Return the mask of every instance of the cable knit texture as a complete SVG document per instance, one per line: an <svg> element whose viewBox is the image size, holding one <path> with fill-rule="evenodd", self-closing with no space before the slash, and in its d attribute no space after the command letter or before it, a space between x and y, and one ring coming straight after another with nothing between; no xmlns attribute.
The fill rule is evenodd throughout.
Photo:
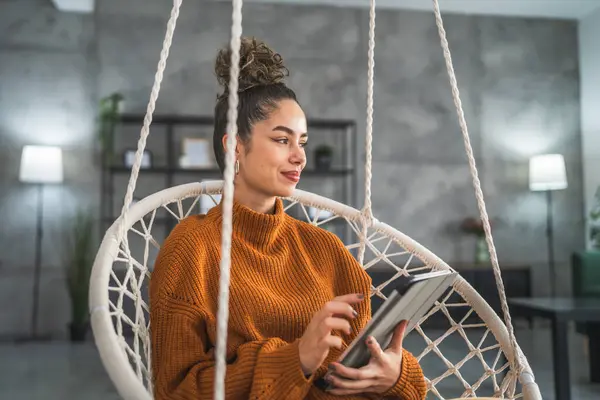
<svg viewBox="0 0 600 400"><path fill-rule="evenodd" d="M328 301L339 295L354 293L365 293L365 300L355 307L360 316L351 321L353 333L333 332L343 339L345 348L369 320L371 313L369 296L371 279L337 236L323 229L295 219L284 212L282 201L277 199L274 214L259 213L234 201L226 381L226 399L286 399L340 399L317 388L315 381L325 375L329 363L336 360L343 350L332 349L323 365L308 379L301 370L298 343L313 315ZM163 244L153 271L150 284L152 363L156 399L213 399L215 363L216 321L218 302L222 208L219 204L204 215L189 217L179 223ZM425 399L426 385L421 368L412 354L404 349L401 374L395 385L383 394L365 394L344 399Z"/></svg>

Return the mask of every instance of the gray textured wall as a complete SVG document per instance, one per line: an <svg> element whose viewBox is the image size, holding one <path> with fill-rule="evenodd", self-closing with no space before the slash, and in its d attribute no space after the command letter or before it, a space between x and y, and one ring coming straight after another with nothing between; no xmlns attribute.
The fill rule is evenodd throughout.
<svg viewBox="0 0 600 400"><path fill-rule="evenodd" d="M58 250L65 219L75 205L98 203L98 171L93 134L93 119L97 98L118 90L126 96L126 111L145 111L169 12L169 2L102 0L95 16L63 15L41 1L3 1L0 16L0 169L0 301L11 306L0 310L0 336L28 332L35 220L35 192L17 181L21 145L33 142L60 144L65 147L66 186L47 189L41 324L45 332L62 333L68 320L68 303L63 284ZM577 37L576 24L562 21L480 17L451 15L444 18L490 217L499 219L494 232L501 262L533 265L535 273L535 294L547 294L544 196L527 192L527 158L534 153L553 151L563 152L567 161L569 189L555 195L556 246L561 282L567 282L569 253L583 245ZM376 216L415 238L448 261L471 261L473 239L456 235L456 226L463 217L477 214L476 203L435 26L429 13L384 11L377 14L373 203ZM309 117L348 118L357 119L362 143L365 124L368 15L365 11L347 9L259 5L247 5L244 9L244 35L258 35L283 54L291 71L290 84L296 89ZM211 114L216 91L212 70L216 48L228 41L230 14L228 5L187 2L182 10L156 113Z"/></svg>
<svg viewBox="0 0 600 400"><path fill-rule="evenodd" d="M0 5L0 221L0 300L4 305L0 312L0 336L29 334L31 313L37 197L34 187L18 183L18 173L22 146L28 144L57 144L64 148L65 184L58 187L47 187L44 194L44 217L43 266L39 325L42 333L53 332L64 332L70 311L61 265L61 242L66 220L77 205L97 206L98 171L94 163L92 132L93 125L97 68L95 42L95 25L93 16L68 15L56 12L50 1L3 1Z"/></svg>
<svg viewBox="0 0 600 400"><path fill-rule="evenodd" d="M600 188L600 114L598 114L598 104L600 104L600 81L597 77L600 69L600 42L596 41L600 34L600 8L580 22L578 33L579 39L581 82L582 130L582 148L584 187L585 218L587 223L585 231L588 246L593 247L590 232L594 224L588 217L598 202L595 198L597 192Z"/></svg>

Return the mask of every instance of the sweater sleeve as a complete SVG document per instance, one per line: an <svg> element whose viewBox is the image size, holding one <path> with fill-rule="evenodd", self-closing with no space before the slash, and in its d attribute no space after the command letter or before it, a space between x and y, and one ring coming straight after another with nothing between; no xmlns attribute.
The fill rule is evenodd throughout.
<svg viewBox="0 0 600 400"><path fill-rule="evenodd" d="M213 398L216 366L214 348L209 346L204 322L198 309L170 298L155 309L152 320L155 387L155 399L196 399ZM313 379L305 377L301 368L297 341L289 343L277 338L261 341L247 342L238 347L233 360L227 360L225 390L227 399L250 399L255 400L273 398L274 394L286 393L286 399L303 399L310 389Z"/></svg>
<svg viewBox="0 0 600 400"><path fill-rule="evenodd" d="M401 369L400 375L398 380L394 386L384 393L384 398L389 399L414 400L424 400L426 397L427 387L422 370L417 360L410 352L403 348L403 350Z"/></svg>

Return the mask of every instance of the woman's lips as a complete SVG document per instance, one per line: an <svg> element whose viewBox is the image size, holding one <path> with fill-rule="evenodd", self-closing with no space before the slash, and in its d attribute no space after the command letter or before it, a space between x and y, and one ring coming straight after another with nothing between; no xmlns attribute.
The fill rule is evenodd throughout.
<svg viewBox="0 0 600 400"><path fill-rule="evenodd" d="M299 181L300 177L300 173L298 172L292 171L294 172L283 172L282 175L292 182L296 183Z"/></svg>

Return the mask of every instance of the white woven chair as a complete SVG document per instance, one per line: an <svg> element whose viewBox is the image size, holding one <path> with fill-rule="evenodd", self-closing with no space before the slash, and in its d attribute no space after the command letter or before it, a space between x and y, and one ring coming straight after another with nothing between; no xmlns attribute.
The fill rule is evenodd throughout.
<svg viewBox="0 0 600 400"><path fill-rule="evenodd" d="M152 117L182 0L175 0L166 35L121 214L105 235L93 266L90 293L90 309L93 332L104 365L121 396L128 399L152 399L149 308L144 292L150 277L153 258L160 248L161 239L155 232L157 218L174 218L178 221L195 212L200 197L224 193L223 235L216 352L215 398L224 399L225 353L231 239L231 210L233 190L233 153L226 153L225 181L188 184L170 188L151 195L132 205L132 200ZM437 0L433 0L434 11L475 190L505 319L504 323L478 293L462 278L458 277L451 292L439 299L436 305L415 327L412 334L423 338L423 345L409 348L423 364L429 391L439 400L459 396L473 398L479 394L512 399L542 400L532 372L516 341L511 322L488 218L479 181ZM373 84L375 7L374 0L370 0L369 55L365 179L365 207L359 210L318 195L296 190L291 198L285 200L287 209L300 206L301 215L308 217L307 206L331 212L333 216L324 221L314 218L311 223L324 225L338 219L349 225L358 241L347 246L351 249L358 249L358 260L366 270L384 264L393 274L389 280L373 288L371 295L384 298L383 289L400 276L433 269L447 269L451 268L430 251L398 230L377 220L371 210ZM232 29L232 68L229 86L228 148L234 148L237 132L237 87L241 22L241 0L233 0ZM449 328L434 337L431 331L425 332L422 327L434 313L442 313L448 320ZM464 356L451 360L444 345L451 335L453 348L457 339L465 343ZM425 358L437 357L443 367L443 371L429 370ZM452 312L458 306L466 311L458 321L453 319ZM456 384L445 384L454 379ZM460 393L450 393L457 388Z"/></svg>
<svg viewBox="0 0 600 400"><path fill-rule="evenodd" d="M214 199L213 195L221 194L222 182L216 181L181 185L158 192L134 204L129 210L125 232L128 236L130 256L124 246L123 238L119 233L119 219L107 232L94 265L91 291L92 323L97 345L104 364L119 393L126 399L151 399L150 347L148 305L143 292L151 275L151 255L159 250L159 240L151 232L162 227L155 224L156 219L167 215L176 223L187 216L197 212L200 196ZM498 394L514 387L517 377L523 382L533 383L533 375L524 358L525 369L518 377L508 371L509 364L501 359L511 360L515 357L505 325L485 301L463 278L459 277L453 287L454 297L449 292L420 322L414 332L423 338L422 348L410 349L420 361L428 355L439 358L447 369L441 374L433 375L425 368L429 389L439 399L447 399L437 387L450 379L462 386L462 396L474 396L482 385L488 388L486 395ZM384 298L383 289L397 277L433 269L450 269L448 265L430 251L403 233L381 222L375 220L366 240L365 270L383 264L393 273L393 278L372 289L372 295ZM296 189L292 198L284 199L287 211L296 215L302 215L313 224L325 226L342 222L349 225L357 237L360 232L360 211L330 199ZM435 337L429 337L420 326L434 313L444 313L451 327ZM440 348L449 336L459 337L468 351L461 360L448 360ZM465 317L476 315L480 321L476 323L463 324L461 320L454 321L450 313L455 306L464 309ZM334 213L322 221L318 212L309 220L308 206ZM461 374L461 367L468 363L470 372L479 371L470 380ZM480 341L475 342L467 334L477 328ZM522 393L518 386L515 395L506 397L519 398ZM347 245L349 249L359 248L360 242ZM139 238L141 245L134 249L134 238ZM493 391L489 393L490 381Z"/></svg>

